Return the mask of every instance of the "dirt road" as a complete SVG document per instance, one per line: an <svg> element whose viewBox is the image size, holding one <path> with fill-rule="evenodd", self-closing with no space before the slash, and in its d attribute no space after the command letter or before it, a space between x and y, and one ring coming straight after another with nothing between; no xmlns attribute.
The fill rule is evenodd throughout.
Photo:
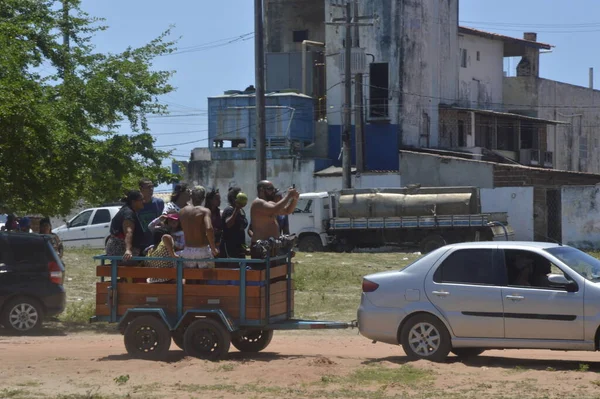
<svg viewBox="0 0 600 399"><path fill-rule="evenodd" d="M209 397L213 398L254 397L324 397L382 398L395 397L558 397L596 397L600 394L599 355L595 353L536 351L489 351L472 360L461 362L453 357L444 365L423 361L407 363L401 348L382 344L374 344L353 332L300 333L276 333L272 343L265 352L252 356L243 356L233 349L228 360L214 363L186 357L174 344L168 362L155 362L130 359L127 355L120 335L83 333L63 336L13 337L0 336L0 397L24 398L35 397L101 398L126 397Z"/></svg>

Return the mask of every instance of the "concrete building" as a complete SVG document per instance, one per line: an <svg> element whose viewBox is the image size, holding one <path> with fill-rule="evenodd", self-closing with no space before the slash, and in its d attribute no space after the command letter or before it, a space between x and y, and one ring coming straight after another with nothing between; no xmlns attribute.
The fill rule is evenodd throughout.
<svg viewBox="0 0 600 399"><path fill-rule="evenodd" d="M328 25L329 20L342 18L345 12L343 2L326 0L308 0L301 3L291 0L266 0L267 44L267 90L296 89L315 97L318 110L325 115L328 123L328 156L336 166L340 164L338 159L341 147L344 65L343 53L346 45L353 46L352 70L364 73L363 91L364 95L362 116L365 122L364 155L366 170L398 170L397 151L401 146L438 147L439 104L445 99L456 99L458 87L458 0L425 0L417 2L402 0L363 0L358 2L357 15L376 16L373 26L364 26L353 30L353 43L344 43L344 27ZM292 68L291 60L302 60L302 49L307 51L305 64L298 62L302 68ZM352 134L352 157L355 164L355 138Z"/></svg>

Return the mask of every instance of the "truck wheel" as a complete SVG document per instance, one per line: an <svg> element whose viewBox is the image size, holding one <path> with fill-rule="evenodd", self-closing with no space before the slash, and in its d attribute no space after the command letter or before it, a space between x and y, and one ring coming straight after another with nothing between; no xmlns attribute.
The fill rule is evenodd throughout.
<svg viewBox="0 0 600 399"><path fill-rule="evenodd" d="M437 362L443 362L447 357L451 349L451 340L450 335L442 322L435 316L428 314L419 314L408 320L401 331L401 343L405 353L410 360L418 360L422 359Z"/></svg>
<svg viewBox="0 0 600 399"><path fill-rule="evenodd" d="M253 330L249 331L239 331L232 336L232 345L241 352L245 352L254 353L259 352L266 348L271 342L273 335L273 330Z"/></svg>
<svg viewBox="0 0 600 399"><path fill-rule="evenodd" d="M40 329L42 324L43 314L42 308L38 301L34 299L26 297L19 297L12 300L5 305L1 315L0 316L0 325L2 325L13 334L30 334Z"/></svg>
<svg viewBox="0 0 600 399"><path fill-rule="evenodd" d="M444 246L447 245L446 240L440 235L429 235L423 239L420 243L420 250L422 254L426 254Z"/></svg>
<svg viewBox="0 0 600 399"><path fill-rule="evenodd" d="M130 322L125 331L124 336L125 347L128 353L133 357L148 360L164 360L168 353L171 342L171 333L163 321L156 317L150 315L138 316Z"/></svg>
<svg viewBox="0 0 600 399"><path fill-rule="evenodd" d="M302 252L310 252L308 253L316 252L320 252L323 250L323 246L320 237L313 235L308 235L300 238L298 245L299 250Z"/></svg>
<svg viewBox="0 0 600 399"><path fill-rule="evenodd" d="M193 322L186 330L184 336L184 344L185 352L189 355L197 358L214 361L223 359L227 354L229 350L231 342L231 335L227 329L221 323L211 319L200 319Z"/></svg>

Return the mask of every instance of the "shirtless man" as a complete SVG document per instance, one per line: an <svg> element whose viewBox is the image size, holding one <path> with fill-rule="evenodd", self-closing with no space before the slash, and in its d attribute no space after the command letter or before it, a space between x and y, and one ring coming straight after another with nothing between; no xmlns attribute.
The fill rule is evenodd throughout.
<svg viewBox="0 0 600 399"><path fill-rule="evenodd" d="M257 189L258 193L258 198L254 200L251 206L252 236L252 244L260 240L267 240L272 237L277 239L280 235L280 228L278 223L277 216L291 214L295 209L299 199L299 193L293 188L288 189L287 195L278 202L274 202L277 191L272 182L264 180L258 183ZM255 248L253 244L251 250L251 255L253 259L262 258L262 256Z"/></svg>
<svg viewBox="0 0 600 399"><path fill-rule="evenodd" d="M182 258L191 259L204 259L216 257L218 254L218 250L215 245L214 233L211 221L211 214L210 210L200 205L204 202L206 191L203 186L196 186L192 191L191 195L192 205L188 205L181 209L179 216L180 221L185 237L185 247L179 254ZM187 268L214 268L214 262L198 262L190 261L183 264Z"/></svg>

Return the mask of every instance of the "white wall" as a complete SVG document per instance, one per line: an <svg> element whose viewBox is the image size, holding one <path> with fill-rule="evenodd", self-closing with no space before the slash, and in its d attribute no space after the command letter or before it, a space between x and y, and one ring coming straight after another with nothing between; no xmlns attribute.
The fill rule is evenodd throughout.
<svg viewBox="0 0 600 399"><path fill-rule="evenodd" d="M352 186L355 188L396 188L401 187L401 175L397 172L395 173L386 173L372 174L364 173L358 177L354 175L352 177ZM342 189L342 176L329 176L325 177L315 177L315 192L337 191Z"/></svg>
<svg viewBox="0 0 600 399"><path fill-rule="evenodd" d="M562 243L583 249L600 249L600 186L566 186L562 188Z"/></svg>
<svg viewBox="0 0 600 399"><path fill-rule="evenodd" d="M459 91L460 105L478 108L497 109L501 109L503 98L503 60L504 46L502 41L490 39L469 35L459 35L459 48L467 50L467 68L459 67L459 78L460 82ZM480 59L477 61L477 51L480 55ZM459 54L459 66L462 59Z"/></svg>
<svg viewBox="0 0 600 399"><path fill-rule="evenodd" d="M206 187L216 187L220 189L222 200L222 207L226 207L226 194L229 187L238 186L247 194L250 200L256 197L256 160L214 160L210 162L191 162L188 166L188 182L194 185L202 185ZM267 177L281 190L285 190L294 183L300 192L314 192L314 161L310 160L297 161L295 162L291 159L268 159L267 164Z"/></svg>
<svg viewBox="0 0 600 399"><path fill-rule="evenodd" d="M531 241L534 237L533 202L533 187L502 187L504 188L484 189L480 190L483 213L496 212L508 212L508 222L515 232L515 240Z"/></svg>

